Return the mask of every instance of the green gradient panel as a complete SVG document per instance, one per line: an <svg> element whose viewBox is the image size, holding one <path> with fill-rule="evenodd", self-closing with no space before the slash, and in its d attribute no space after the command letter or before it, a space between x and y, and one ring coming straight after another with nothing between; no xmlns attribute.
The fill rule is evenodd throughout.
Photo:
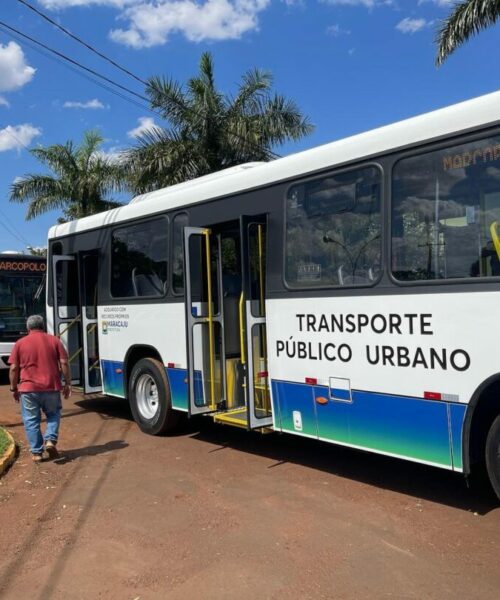
<svg viewBox="0 0 500 600"><path fill-rule="evenodd" d="M461 404L449 404L450 418L451 434L453 453L453 459L454 467L458 469L463 469L463 427L465 416L467 409L467 405Z"/></svg>
<svg viewBox="0 0 500 600"><path fill-rule="evenodd" d="M317 437L316 415L315 411L313 391L311 386L304 384L291 384L284 382L272 381L274 403L279 405L280 424L282 429L304 435ZM297 430L294 425L293 411L300 412L302 423L302 430Z"/></svg>
<svg viewBox="0 0 500 600"><path fill-rule="evenodd" d="M346 442L356 446L447 466L452 466L448 426L447 403L358 391L352 391L352 403L344 403L331 400L327 405L318 407L318 431L319 437L334 441ZM315 394L324 395L329 392L327 388L315 388Z"/></svg>
<svg viewBox="0 0 500 600"><path fill-rule="evenodd" d="M121 361L117 361L101 360L102 370L102 375L104 387L106 394L124 397L125 395L124 383L123 362Z"/></svg>
<svg viewBox="0 0 500 600"><path fill-rule="evenodd" d="M188 396L187 369L167 368L166 371L170 386L172 406L175 409L188 410Z"/></svg>

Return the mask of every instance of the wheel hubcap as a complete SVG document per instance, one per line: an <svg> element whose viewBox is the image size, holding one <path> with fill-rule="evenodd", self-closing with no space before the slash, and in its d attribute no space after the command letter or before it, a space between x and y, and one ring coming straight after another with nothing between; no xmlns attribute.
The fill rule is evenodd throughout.
<svg viewBox="0 0 500 600"><path fill-rule="evenodd" d="M158 389L155 381L151 375L147 374L142 374L138 379L136 386L136 397L137 407L142 417L149 420L153 419L159 410L159 406Z"/></svg>

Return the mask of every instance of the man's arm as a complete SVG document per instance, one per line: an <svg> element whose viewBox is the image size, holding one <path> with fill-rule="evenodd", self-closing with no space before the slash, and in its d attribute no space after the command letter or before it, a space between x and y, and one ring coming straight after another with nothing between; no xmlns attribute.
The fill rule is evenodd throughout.
<svg viewBox="0 0 500 600"><path fill-rule="evenodd" d="M9 370L9 374L10 390L13 395L14 401L19 402L20 395L18 389L19 378L20 370L18 363L12 363Z"/></svg>
<svg viewBox="0 0 500 600"><path fill-rule="evenodd" d="M71 396L71 375L69 366L68 359L60 358L60 367L64 378L64 382L63 393L64 398L67 398Z"/></svg>

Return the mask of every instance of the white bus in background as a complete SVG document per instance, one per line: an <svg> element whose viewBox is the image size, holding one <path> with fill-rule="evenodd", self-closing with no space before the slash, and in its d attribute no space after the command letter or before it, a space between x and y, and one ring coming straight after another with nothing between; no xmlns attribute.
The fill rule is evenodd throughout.
<svg viewBox="0 0 500 600"><path fill-rule="evenodd" d="M15 342L26 333L26 318L33 314L45 314L45 285L46 259L42 257L20 254L12 252L0 252L0 369L8 369L8 359Z"/></svg>
<svg viewBox="0 0 500 600"><path fill-rule="evenodd" d="M207 415L220 423L251 429L269 429L402 458L468 474L475 464L485 463L495 492L500 496L500 318L500 93L495 93L268 163L246 165L144 195L123 207L50 229L48 315L51 325L69 347L74 380L86 390L127 399L140 429L154 435L174 429L182 413Z"/></svg>

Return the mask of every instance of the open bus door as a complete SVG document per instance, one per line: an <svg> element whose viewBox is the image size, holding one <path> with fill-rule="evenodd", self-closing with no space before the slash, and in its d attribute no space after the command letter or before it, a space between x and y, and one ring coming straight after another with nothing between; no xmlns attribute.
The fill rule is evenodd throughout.
<svg viewBox="0 0 500 600"><path fill-rule="evenodd" d="M53 275L54 330L54 334L60 338L68 353L72 384L81 386L81 372L83 348L81 342L81 318L78 279L78 264L75 256L69 255L54 255L52 259Z"/></svg>
<svg viewBox="0 0 500 600"><path fill-rule="evenodd" d="M83 383L84 393L97 393L102 392L102 385L98 341L98 317L97 313L98 297L98 262L99 258L97 252L84 252L79 255L80 270L81 325L83 342Z"/></svg>
<svg viewBox="0 0 500 600"><path fill-rule="evenodd" d="M240 318L244 335L244 351L242 359L245 365L245 392L247 412L247 428L252 429L272 426L273 421L272 414L268 372L265 299L266 263L266 242L267 218L264 214L260 216L241 216L240 222L242 272L242 282L241 311Z"/></svg>
<svg viewBox="0 0 500 600"><path fill-rule="evenodd" d="M212 413L222 409L226 402L226 377L223 304L222 299L221 246L220 236L212 234L211 230L206 228L184 227L184 248L186 295L185 307L186 313L187 340L189 415Z"/></svg>
<svg viewBox="0 0 500 600"><path fill-rule="evenodd" d="M84 393L97 393L102 391L101 376L98 348L97 294L98 256L96 252L85 252L78 255L54 255L52 259L53 273L54 327L54 334L59 337L67 349L72 380L72 384L83 388Z"/></svg>

